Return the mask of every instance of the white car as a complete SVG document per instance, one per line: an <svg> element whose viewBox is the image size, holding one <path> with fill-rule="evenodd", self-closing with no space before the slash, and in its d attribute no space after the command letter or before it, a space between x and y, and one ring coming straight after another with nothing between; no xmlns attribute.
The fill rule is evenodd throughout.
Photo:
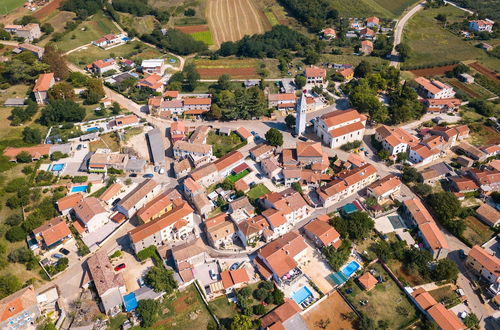
<svg viewBox="0 0 500 330"><path fill-rule="evenodd" d="M159 171L159 174L164 174L165 172L165 168L162 167Z"/></svg>

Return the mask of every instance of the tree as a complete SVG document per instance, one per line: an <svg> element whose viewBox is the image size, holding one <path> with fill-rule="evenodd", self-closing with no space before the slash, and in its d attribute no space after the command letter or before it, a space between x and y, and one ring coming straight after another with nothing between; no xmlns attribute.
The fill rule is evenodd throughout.
<svg viewBox="0 0 500 330"><path fill-rule="evenodd" d="M332 321L328 318L324 319L323 318L315 322L315 326L319 327L321 329L327 329L331 322Z"/></svg>
<svg viewBox="0 0 500 330"><path fill-rule="evenodd" d="M279 288L275 287L272 293L273 300L275 304L280 305L284 303L284 293Z"/></svg>
<svg viewBox="0 0 500 330"><path fill-rule="evenodd" d="M21 289L22 285L18 278L14 275L8 275L0 276L0 299L2 299L7 296Z"/></svg>
<svg viewBox="0 0 500 330"><path fill-rule="evenodd" d="M173 276L173 272L162 267L154 266L148 272L145 277L145 282L153 288L157 292L165 292L169 295L177 287L177 283Z"/></svg>
<svg viewBox="0 0 500 330"><path fill-rule="evenodd" d="M230 326L230 330L249 330L253 328L251 319L248 316L240 314L236 314L238 315L235 315L231 322Z"/></svg>
<svg viewBox="0 0 500 330"><path fill-rule="evenodd" d="M70 84L66 82L60 82L49 89L48 93L50 99L63 100L74 100L76 97L73 86Z"/></svg>
<svg viewBox="0 0 500 330"><path fill-rule="evenodd" d="M336 249L331 245L323 247L322 252L326 259L328 263L332 268L333 270L338 271L342 265L344 265L347 261L349 257L350 253L351 245L351 241L348 239L343 239L340 248Z"/></svg>
<svg viewBox="0 0 500 330"><path fill-rule="evenodd" d="M275 128L271 128L266 132L265 137L269 144L273 146L282 146L283 144L283 136L281 132L277 129Z"/></svg>
<svg viewBox="0 0 500 330"><path fill-rule="evenodd" d="M413 188L414 191L419 195L424 197L428 195L432 192L432 187L429 185L422 183L417 183Z"/></svg>
<svg viewBox="0 0 500 330"><path fill-rule="evenodd" d="M465 317L463 321L465 325L467 328L477 330L475 329L480 329L479 320L475 313L469 312L469 314Z"/></svg>
<svg viewBox="0 0 500 330"><path fill-rule="evenodd" d="M48 105L42 110L42 113L40 118L40 122L45 125L48 126L65 122L80 122L85 118L86 112L84 108L78 104L71 100L50 100Z"/></svg>
<svg viewBox="0 0 500 330"><path fill-rule="evenodd" d="M183 71L187 82L187 90L192 91L197 87L199 79L200 79L200 75L196 69L195 65L191 63L185 66Z"/></svg>
<svg viewBox="0 0 500 330"><path fill-rule="evenodd" d="M381 160L385 160L389 158L390 154L387 150L383 149L379 151L377 155L378 155L378 156Z"/></svg>
<svg viewBox="0 0 500 330"><path fill-rule="evenodd" d="M16 242L23 241L26 237L26 232L19 226L15 226L13 227L12 227L7 231L5 235L6 239L10 242Z"/></svg>
<svg viewBox="0 0 500 330"><path fill-rule="evenodd" d="M111 112L113 115L117 115L121 112L121 108L119 104L117 102L113 102L112 105Z"/></svg>
<svg viewBox="0 0 500 330"><path fill-rule="evenodd" d="M456 281L458 277L458 273L459 271L456 263L449 259L441 259L437 261L437 262L432 272L432 276L435 281Z"/></svg>
<svg viewBox="0 0 500 330"><path fill-rule="evenodd" d="M397 160L395 160L399 163L405 162L408 158L408 154L406 152L402 152L397 154Z"/></svg>
<svg viewBox="0 0 500 330"><path fill-rule="evenodd" d="M256 315L264 315L266 313L266 309L262 304L258 304L253 306L253 313Z"/></svg>
<svg viewBox="0 0 500 330"><path fill-rule="evenodd" d="M292 189L293 189L298 192L301 193L303 192L301 184L298 182L293 182L291 185Z"/></svg>
<svg viewBox="0 0 500 330"><path fill-rule="evenodd" d="M437 20L444 23L448 20L447 19L446 15L442 14L439 14L435 17L436 19Z"/></svg>
<svg viewBox="0 0 500 330"><path fill-rule="evenodd" d="M295 115L289 114L285 117L285 121L286 125L289 129L293 129L295 125L296 121Z"/></svg>
<svg viewBox="0 0 500 330"><path fill-rule="evenodd" d="M144 327L151 327L156 321L161 311L161 307L160 302L152 299L143 299L138 302L137 312L141 315L142 323L140 324Z"/></svg>
<svg viewBox="0 0 500 330"><path fill-rule="evenodd" d="M48 35L55 31L54 30L53 26L49 23L45 23L41 25L40 28L42 32Z"/></svg>
<svg viewBox="0 0 500 330"><path fill-rule="evenodd" d="M42 141L42 136L41 131L37 128L35 128L25 127L22 132L23 140L25 143L32 144L38 144Z"/></svg>
<svg viewBox="0 0 500 330"><path fill-rule="evenodd" d="M66 62L61 51L60 51L53 46L49 44L49 45L45 46L45 50L42 58L42 62L46 64L50 67L50 71L54 72L55 77L63 80L69 78L69 70L66 64Z"/></svg>
<svg viewBox="0 0 500 330"><path fill-rule="evenodd" d="M32 158L30 154L26 151L23 151L16 155L16 161L19 163L28 163L32 161Z"/></svg>
<svg viewBox="0 0 500 330"><path fill-rule="evenodd" d="M402 181L405 183L416 182L420 180L421 176L414 167L411 167L407 166L403 168Z"/></svg>
<svg viewBox="0 0 500 330"><path fill-rule="evenodd" d="M396 45L395 49L399 54L400 58L403 62L407 60L410 56L411 52L411 50L410 46L405 43L401 43L397 45Z"/></svg>
<svg viewBox="0 0 500 330"><path fill-rule="evenodd" d="M362 78L367 76L368 74L372 72L372 65L368 62L364 60L362 60L355 68L354 72L354 76L358 78Z"/></svg>
<svg viewBox="0 0 500 330"><path fill-rule="evenodd" d="M381 240L376 243L375 242L374 251L377 256L381 261L386 262L392 259L393 255L391 247L389 243L388 244L385 240Z"/></svg>
<svg viewBox="0 0 500 330"><path fill-rule="evenodd" d="M231 89L231 79L230 75L226 74L222 74L218 79L217 84L217 88L220 90L227 90Z"/></svg>
<svg viewBox="0 0 500 330"><path fill-rule="evenodd" d="M442 192L431 194L428 196L427 200L429 204L433 211L441 222L445 222L454 219L458 215L461 208L461 204L457 197L451 192L445 191L447 192Z"/></svg>
<svg viewBox="0 0 500 330"><path fill-rule="evenodd" d="M374 227L374 221L370 218L366 212L362 212L358 211L351 214L347 216L347 221L349 224L349 237L352 239L362 239L367 237L369 233Z"/></svg>
<svg viewBox="0 0 500 330"><path fill-rule="evenodd" d="M196 13L195 9L191 8L187 8L189 9L185 10L184 14L185 16L189 16L191 17L196 15Z"/></svg>
<svg viewBox="0 0 500 330"><path fill-rule="evenodd" d="M307 78L303 75L297 75L294 80L294 82L298 90L300 90L305 86L307 82Z"/></svg>

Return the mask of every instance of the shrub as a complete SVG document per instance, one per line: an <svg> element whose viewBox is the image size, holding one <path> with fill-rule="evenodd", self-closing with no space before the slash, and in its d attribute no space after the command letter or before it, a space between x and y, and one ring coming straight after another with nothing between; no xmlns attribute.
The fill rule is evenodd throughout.
<svg viewBox="0 0 500 330"><path fill-rule="evenodd" d="M343 144L340 148L341 150L346 151L347 151L358 148L361 146L362 142L358 140L358 141L349 142L345 144Z"/></svg>

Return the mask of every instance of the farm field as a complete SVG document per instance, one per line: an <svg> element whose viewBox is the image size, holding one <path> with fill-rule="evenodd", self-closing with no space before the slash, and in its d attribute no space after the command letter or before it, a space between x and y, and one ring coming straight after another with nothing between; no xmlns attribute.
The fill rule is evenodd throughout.
<svg viewBox="0 0 500 330"><path fill-rule="evenodd" d="M56 43L57 47L64 52L66 52L79 46L87 44L109 33L117 33L119 32L117 28L108 17L105 16L103 12L99 12L80 24L75 30L65 35L60 41Z"/></svg>
<svg viewBox="0 0 500 330"><path fill-rule="evenodd" d="M229 74L233 78L240 79L259 78L259 76L256 69L258 60L252 59L231 59L209 60L201 59L203 60L193 60L197 70L201 76L201 79L215 79L224 74Z"/></svg>
<svg viewBox="0 0 500 330"><path fill-rule="evenodd" d="M481 146L500 143L500 133L499 133L489 126L481 125L480 129L476 131L471 131L471 137L470 141L472 145Z"/></svg>
<svg viewBox="0 0 500 330"><path fill-rule="evenodd" d="M52 0L51 2L37 11L33 14L34 17L41 20L42 19L49 15L55 10L61 6L61 5L64 0Z"/></svg>
<svg viewBox="0 0 500 330"><path fill-rule="evenodd" d="M225 41L236 41L240 39L245 35L250 35L258 33L262 33L271 28L271 27L263 11L259 9L257 5L251 0L208 0L206 13L210 29L213 33L213 38L214 44L218 46Z"/></svg>
<svg viewBox="0 0 500 330"><path fill-rule="evenodd" d="M477 62L476 62L469 64L470 67L484 75L489 79L490 79L494 81L499 82L500 78L500 75L497 73L493 72L493 71Z"/></svg>
<svg viewBox="0 0 500 330"><path fill-rule="evenodd" d="M440 26L435 18L439 14L446 15L450 21L462 20L466 17L464 12L451 6L434 9L422 10L410 19L404 31L403 40L412 48L412 53L408 61L404 63L404 66L409 66L430 65L453 61L478 60L484 63L492 69L500 69L500 62L489 56L482 50L476 47L474 41L465 41L461 38Z"/></svg>
<svg viewBox="0 0 500 330"><path fill-rule="evenodd" d="M496 96L483 87L478 84L474 83L470 84L465 84L461 82L457 79L444 79L444 81L448 83L454 87L460 90L461 90L473 98L486 99L491 98Z"/></svg>
<svg viewBox="0 0 500 330"><path fill-rule="evenodd" d="M208 26L209 25L192 25L190 26L176 26L175 28L187 34L189 34L196 40L204 42L207 45L213 45L213 41L212 34Z"/></svg>
<svg viewBox="0 0 500 330"><path fill-rule="evenodd" d="M13 10L19 7L24 6L22 5L26 2L23 0L2 0L2 2L0 5L0 15L4 15L9 13Z"/></svg>
<svg viewBox="0 0 500 330"><path fill-rule="evenodd" d="M409 72L410 72L416 76L429 76L444 75L447 71L452 71L455 66L457 66L457 64L452 64L454 65L438 66L429 68L409 70Z"/></svg>
<svg viewBox="0 0 500 330"><path fill-rule="evenodd" d="M466 229L463 234L464 237L471 242L472 245L481 245L487 241L494 233L489 227L474 216L470 216L465 219Z"/></svg>
<svg viewBox="0 0 500 330"><path fill-rule="evenodd" d="M418 1L415 0L341 0L333 2L334 8L338 10L340 15L346 17L367 17L373 15L384 18L395 18L401 15L403 11Z"/></svg>
<svg viewBox="0 0 500 330"><path fill-rule="evenodd" d="M335 291L330 296L320 303L314 306L303 315L304 320L310 329L317 329L319 323L322 320L329 323L325 329L354 329L353 321L350 320L351 315L354 314L354 318L356 318L355 314L349 306L343 299L337 291Z"/></svg>
<svg viewBox="0 0 500 330"><path fill-rule="evenodd" d="M323 54L321 59L328 62L335 63L350 64L356 66L362 61L366 61L371 63L375 65L379 64L388 63L388 61L383 59L379 57L369 56L359 56L347 54L339 55Z"/></svg>
<svg viewBox="0 0 500 330"><path fill-rule="evenodd" d="M123 28L128 29L134 29L139 35L146 34L150 34L154 29L156 21L157 22L154 16L148 15L141 17L135 17L130 14L126 13L119 13L119 22Z"/></svg>
<svg viewBox="0 0 500 330"><path fill-rule="evenodd" d="M155 48L144 45L141 41L132 41L132 42L106 50L100 48L92 45L90 45L77 51L71 53L67 55L68 60L76 65L83 67L86 65L91 63L96 60L109 58L113 56L116 57L123 57L131 59L139 58L142 59L154 58L162 56L161 52ZM140 49L135 47L141 47Z"/></svg>

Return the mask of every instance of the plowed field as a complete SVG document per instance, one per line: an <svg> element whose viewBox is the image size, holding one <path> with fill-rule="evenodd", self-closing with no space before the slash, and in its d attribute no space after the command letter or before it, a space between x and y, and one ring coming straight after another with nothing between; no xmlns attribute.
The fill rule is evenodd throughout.
<svg viewBox="0 0 500 330"><path fill-rule="evenodd" d="M449 71L452 71L455 66L457 66L457 64L452 65L442 66L422 69L408 70L412 73L417 76L429 76L442 75Z"/></svg>
<svg viewBox="0 0 500 330"><path fill-rule="evenodd" d="M248 68L196 68L203 80L204 79L215 79L219 78L222 74L227 74L231 76L231 78L239 78L243 79L254 78L258 78L259 76L255 68L246 67Z"/></svg>
<svg viewBox="0 0 500 330"><path fill-rule="evenodd" d="M490 79L494 81L496 81L500 80L499 75L494 72L486 67L485 67L478 62L474 62L474 63L469 64L469 66L486 76Z"/></svg>
<svg viewBox="0 0 500 330"><path fill-rule="evenodd" d="M189 34L199 32L209 31L209 27L206 25L193 25L189 26L177 26L174 28L184 33Z"/></svg>
<svg viewBox="0 0 500 330"><path fill-rule="evenodd" d="M60 7L63 1L64 0L54 0L49 3L37 11L31 16L33 16L38 19L42 19L48 15L53 11Z"/></svg>

